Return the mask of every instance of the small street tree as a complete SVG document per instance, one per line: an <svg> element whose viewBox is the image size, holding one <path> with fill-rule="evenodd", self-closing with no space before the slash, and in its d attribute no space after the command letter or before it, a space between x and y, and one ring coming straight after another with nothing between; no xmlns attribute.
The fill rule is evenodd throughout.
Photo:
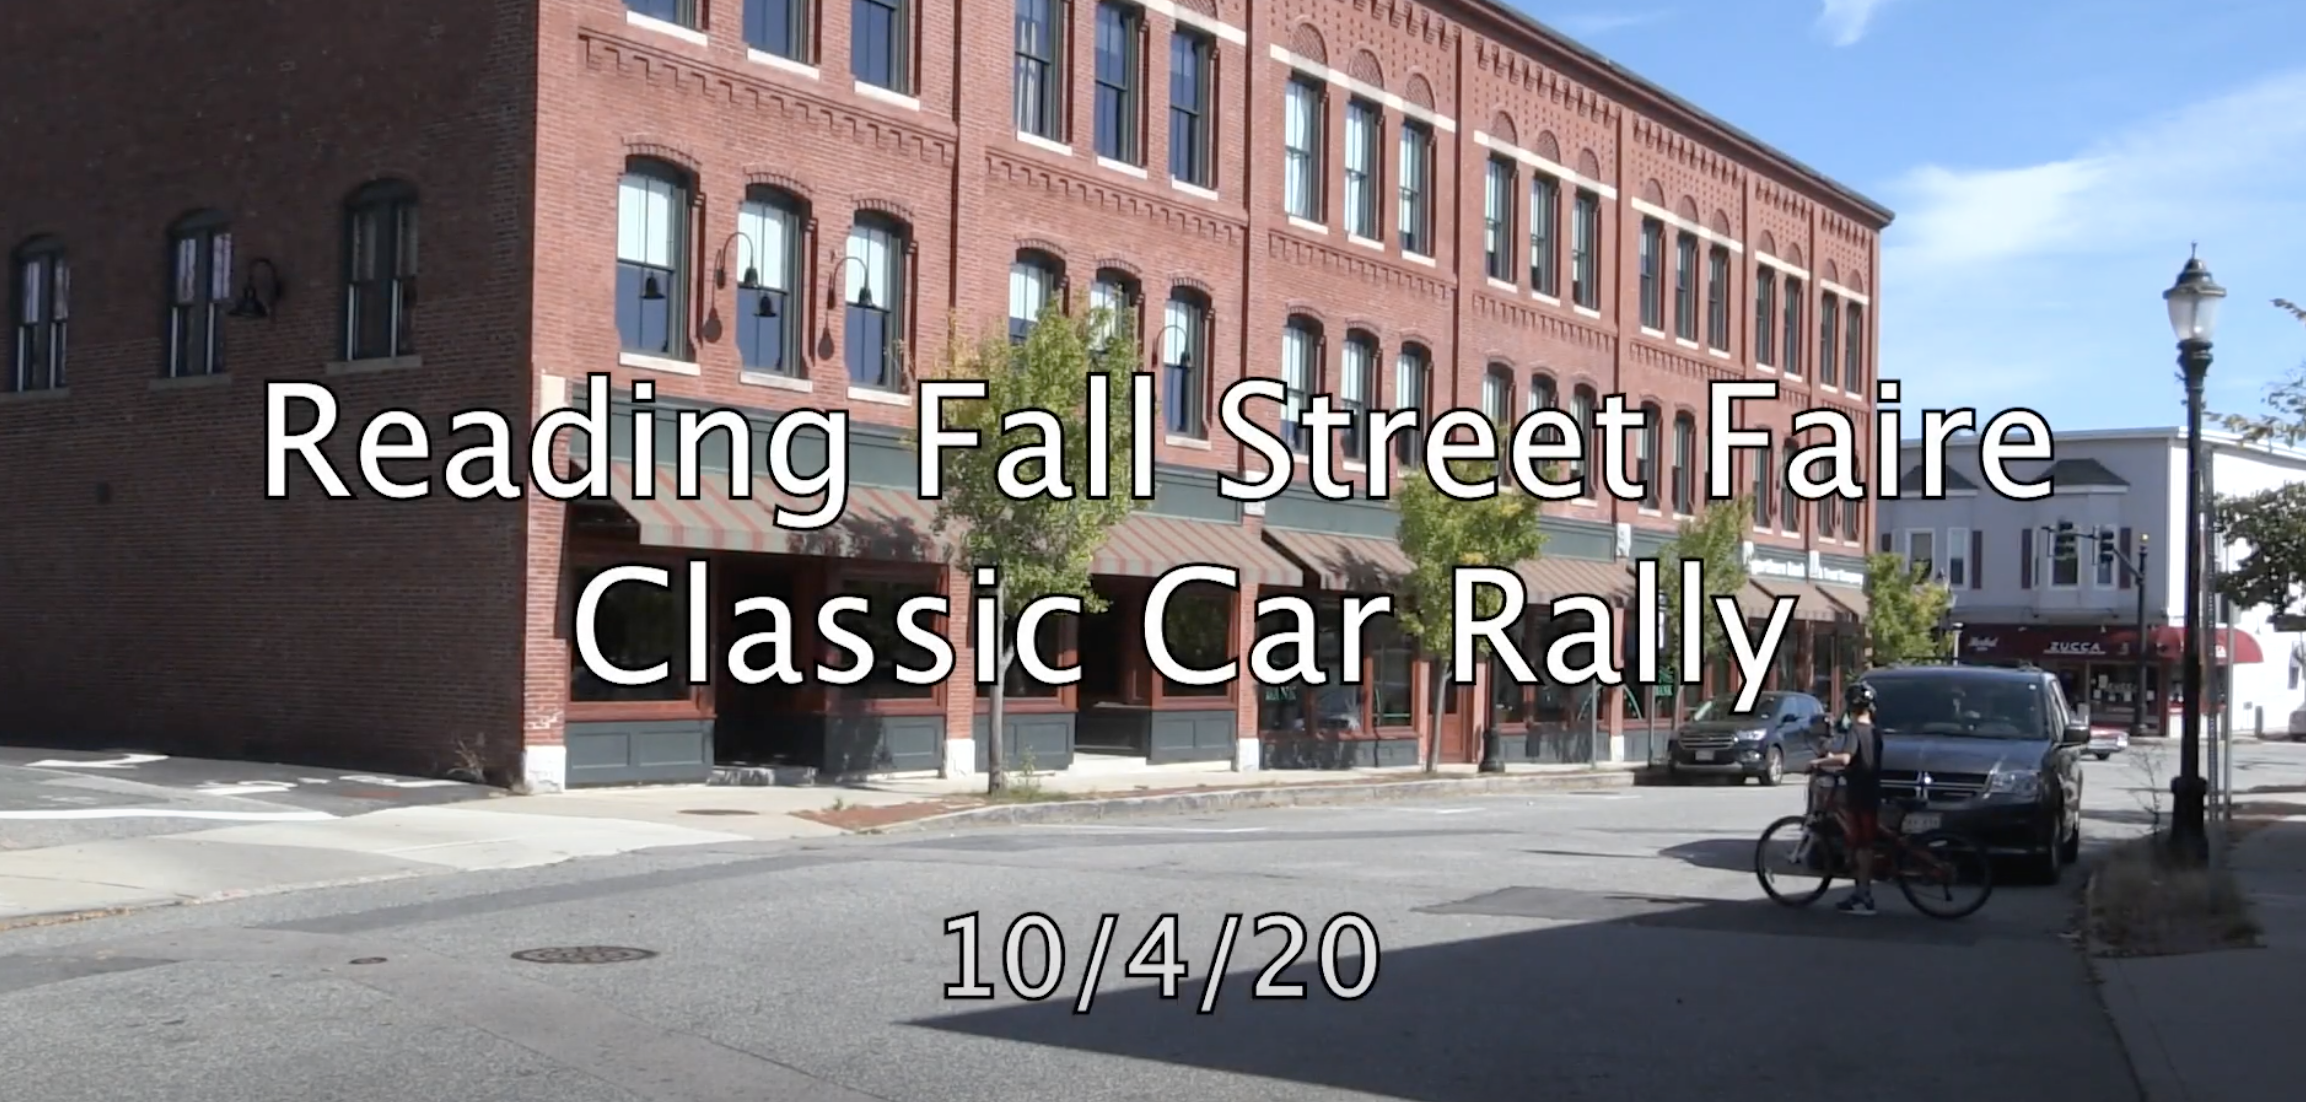
<svg viewBox="0 0 2306 1102"><path fill-rule="evenodd" d="M1705 669L1679 670L1682 651L1682 561L1695 560L1703 564L1703 592L1697 595L1702 611L1701 658L1728 652L1727 628L1714 613L1715 596L1734 596L1745 587L1750 576L1744 560L1743 545L1753 521L1754 500L1748 495L1704 505L1696 516L1679 523L1676 536L1657 553L1659 592L1664 614L1664 669L1671 670L1678 685L1701 684Z"/></svg>
<svg viewBox="0 0 2306 1102"><path fill-rule="evenodd" d="M2250 414L2219 414L2216 419L2228 430L2251 442L2277 441L2285 444L2296 445L2306 440L2306 363L2302 363L2266 389L2264 396L2265 412ZM2275 299L2272 304L2306 326L2306 307L2286 299Z"/></svg>
<svg viewBox="0 0 2306 1102"><path fill-rule="evenodd" d="M1002 621L997 631L986 750L989 793L1007 790L1005 693L1016 655L1016 614L1036 599L1056 595L1078 597L1086 614L1104 611L1105 603L1091 586L1089 564L1108 537L1139 505L1127 491L1132 440L1129 388L1137 357L1133 326L1103 307L1070 317L1052 303L1020 342L990 335L972 343L949 338L941 380L983 383L985 398L944 402L944 427L979 432L980 447L946 451L935 525L938 533L953 533L959 568L972 574L981 565L997 568L996 602ZM1088 379L1106 379L1102 464L1110 493L1102 500L1087 497L1092 461ZM998 477L1006 465L1015 479L1030 487L1061 472L1063 497L1048 490L1020 500L1002 492ZM1053 419L1058 439L1051 442L1038 420Z"/></svg>
<svg viewBox="0 0 2306 1102"><path fill-rule="evenodd" d="M1912 562L1892 552L1869 555L1864 590L1868 605L1865 628L1874 666L1949 657L1946 640L1941 638L1941 623L1952 601L1951 589L1934 579L1930 563Z"/></svg>
<svg viewBox="0 0 2306 1102"><path fill-rule="evenodd" d="M2246 552L2237 564L2217 576L2217 590L2240 607L2270 606L2287 621L2306 594L2306 484L2292 484L2254 494L2216 499L2213 505L2213 524L2222 541L2244 543ZM2270 412L2252 415L2223 415L2220 422L2250 442L2277 442L2295 446L2306 440L2306 363L2269 388L2264 401ZM2306 325L2306 306L2278 298L2273 304Z"/></svg>
<svg viewBox="0 0 2306 1102"><path fill-rule="evenodd" d="M1401 474L1399 545L1414 567L1402 583L1396 615L1405 633L1414 641L1432 668L1431 724L1424 762L1425 772L1437 771L1439 729L1452 668L1454 627L1461 616L1493 616L1500 613L1504 595L1490 588L1476 591L1476 609L1462 610L1455 605L1454 570L1464 565L1509 568L1540 556L1546 537L1540 527L1540 500L1520 491L1512 479L1502 479L1497 495L1478 501L1459 501L1443 493L1426 470L1414 469ZM1498 476L1497 462L1462 460L1451 463L1449 473L1463 484ZM1486 643L1477 651L1482 659L1490 656Z"/></svg>

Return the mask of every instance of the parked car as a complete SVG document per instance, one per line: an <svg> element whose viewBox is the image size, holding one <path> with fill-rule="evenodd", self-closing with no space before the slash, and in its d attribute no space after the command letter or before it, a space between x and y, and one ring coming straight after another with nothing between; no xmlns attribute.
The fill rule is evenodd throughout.
<svg viewBox="0 0 2306 1102"><path fill-rule="evenodd" d="M1762 692L1749 709L1738 710L1736 694L1727 694L1705 702L1683 723L1668 744L1667 771L1676 782L1695 776L1724 776L1757 779L1762 785L1778 785L1789 770L1806 770L1821 751L1829 735L1829 713L1818 698L1807 693Z"/></svg>
<svg viewBox="0 0 2306 1102"><path fill-rule="evenodd" d="M1877 693L1876 725L1883 737L1883 797L1907 808L1901 830L1911 833L1940 827L1963 834L1995 856L2021 859L2034 880L2053 884L2079 855L2083 785L2080 757L2092 742L2091 728L2069 704L2055 675L2041 670L1944 665L1877 669L1862 677Z"/></svg>

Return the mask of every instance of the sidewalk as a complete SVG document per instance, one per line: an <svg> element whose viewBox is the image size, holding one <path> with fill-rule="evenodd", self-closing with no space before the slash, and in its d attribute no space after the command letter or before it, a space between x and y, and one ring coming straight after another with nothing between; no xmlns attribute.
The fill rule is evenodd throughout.
<svg viewBox="0 0 2306 1102"><path fill-rule="evenodd" d="M2251 902L2263 947L2163 957L2094 960L2104 999L2148 1102L2254 1102L2295 1095L2306 1078L2306 1049L2300 1048L2300 982L2306 980L2306 802L2292 801L2290 811L2241 837L2230 864Z"/></svg>
<svg viewBox="0 0 2306 1102"><path fill-rule="evenodd" d="M1515 766L1505 775L1475 775L1470 767L1446 767L1438 780L1413 769L1239 773L1184 769L1048 775L1015 779L1020 788L1005 802L985 799L985 778L915 779L819 786L678 786L593 790L383 810L345 818L263 823L0 852L0 927L153 907L450 873L531 867L641 850L836 835L861 830L940 828L968 821L1074 820L1119 814L1323 802L1347 802L1519 789L1621 786L1633 780L1632 766Z"/></svg>

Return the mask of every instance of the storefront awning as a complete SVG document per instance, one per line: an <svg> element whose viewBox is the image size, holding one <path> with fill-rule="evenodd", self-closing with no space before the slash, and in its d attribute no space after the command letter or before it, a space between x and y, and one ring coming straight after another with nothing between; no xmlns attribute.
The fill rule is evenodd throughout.
<svg viewBox="0 0 2306 1102"><path fill-rule="evenodd" d="M2064 660L2069 661L2136 660L2138 630L2107 625L2025 625L1967 624L1960 641L1965 656L1981 660ZM2212 661L2255 665L2264 661L2262 646L2250 633L2229 628L2216 632ZM2181 626L2157 625L2149 627L2147 657L2157 661L2173 661L2182 657L2186 630Z"/></svg>
<svg viewBox="0 0 2306 1102"><path fill-rule="evenodd" d="M943 542L934 535L934 505L902 490L850 485L842 516L827 527L807 532L778 527L774 516L778 507L805 514L815 510L822 498L804 499L780 492L763 476L752 481L753 496L745 501L730 498L726 475L706 473L698 479L699 498L680 500L673 468L660 466L653 471L652 497L634 495L635 472L631 464L617 463L611 471L611 498L638 526L640 543L663 547L839 557L886 561L936 562L944 559Z"/></svg>
<svg viewBox="0 0 2306 1102"><path fill-rule="evenodd" d="M1867 617L1870 604L1863 588L1843 586L1818 586L1819 590L1825 597L1845 611L1850 617L1862 621Z"/></svg>
<svg viewBox="0 0 2306 1102"><path fill-rule="evenodd" d="M1842 615L1843 609L1831 600L1816 584L1805 581L1773 578L1766 581L1755 580L1750 583L1772 597L1792 597L1796 599L1794 619L1815 622L1833 622Z"/></svg>
<svg viewBox="0 0 2306 1102"><path fill-rule="evenodd" d="M1618 561L1542 557L1521 563L1515 568L1528 590L1528 599L1531 604L1549 603L1558 598L1581 595L1593 595L1613 603L1632 594L1634 579L1626 564Z"/></svg>
<svg viewBox="0 0 2306 1102"><path fill-rule="evenodd" d="M1195 564L1223 565L1240 570L1243 585L1296 586L1302 583L1303 570L1250 532L1234 524L1153 515L1135 512L1116 528L1090 564L1092 574L1155 578L1177 567Z"/></svg>
<svg viewBox="0 0 2306 1102"><path fill-rule="evenodd" d="M1263 537L1301 569L1306 587L1351 593L1372 594L1394 590L1401 578L1413 571L1413 565L1394 540L1285 529L1266 528Z"/></svg>

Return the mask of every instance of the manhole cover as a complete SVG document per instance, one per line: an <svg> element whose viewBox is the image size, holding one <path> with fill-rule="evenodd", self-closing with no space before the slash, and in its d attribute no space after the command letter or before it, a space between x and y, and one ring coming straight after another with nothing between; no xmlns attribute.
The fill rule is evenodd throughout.
<svg viewBox="0 0 2306 1102"><path fill-rule="evenodd" d="M683 809L679 813L687 815L710 816L755 816L757 812L749 810L717 808L704 808L702 809Z"/></svg>
<svg viewBox="0 0 2306 1102"><path fill-rule="evenodd" d="M636 948L607 946L542 947L512 953L514 959L532 963L561 964L601 964L634 961L652 958L658 955L655 951Z"/></svg>

